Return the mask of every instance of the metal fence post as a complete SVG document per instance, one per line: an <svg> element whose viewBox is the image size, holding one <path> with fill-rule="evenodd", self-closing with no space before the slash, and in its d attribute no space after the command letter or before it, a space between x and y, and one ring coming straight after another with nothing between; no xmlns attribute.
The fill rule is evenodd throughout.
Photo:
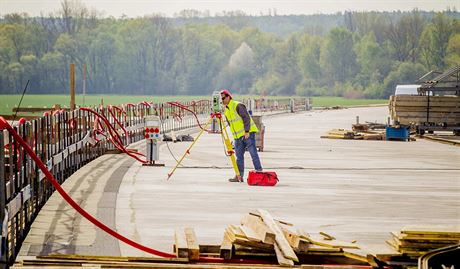
<svg viewBox="0 0 460 269"><path fill-rule="evenodd" d="M7 216L5 216L6 202L6 196L5 183L6 185L5 170L4 137L3 130L0 130L0 269L6 268L7 256L7 243L6 239L7 231L7 227L4 227L4 221Z"/></svg>

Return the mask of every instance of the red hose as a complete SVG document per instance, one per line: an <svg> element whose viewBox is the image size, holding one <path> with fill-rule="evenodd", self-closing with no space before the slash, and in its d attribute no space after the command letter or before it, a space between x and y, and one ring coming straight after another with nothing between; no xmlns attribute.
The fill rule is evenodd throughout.
<svg viewBox="0 0 460 269"><path fill-rule="evenodd" d="M10 133L19 143L34 161L50 182L64 199L80 214L98 227L121 241L125 242L127 244L145 252L158 256L166 258L175 258L176 255L169 253L164 252L147 247L131 240L118 233L107 226L95 218L78 205L64 190L61 186L53 176L48 170L43 163L37 156L30 147L18 134L9 124L4 118L0 116L0 130L7 129Z"/></svg>
<svg viewBox="0 0 460 269"><path fill-rule="evenodd" d="M112 138L115 146L123 152L127 154L129 156L133 158L142 163L149 163L145 160L143 160L138 157L130 151L125 148L118 134L114 129L108 120L101 114L100 114L93 110L88 108L80 108L81 110L89 112L94 114L97 116L105 123ZM113 135L115 131L116 135ZM136 153L137 154L139 155L140 154Z"/></svg>
<svg viewBox="0 0 460 269"><path fill-rule="evenodd" d="M195 112L190 109L186 106L178 102L167 102L167 104L169 104L173 106L179 107L181 109L191 112L195 118L200 129L205 131L209 133L214 131L208 129L204 129L200 123L200 122Z"/></svg>
<svg viewBox="0 0 460 269"><path fill-rule="evenodd" d="M128 138L128 133L124 127L117 118L115 114L112 109L116 109L123 114L125 112L123 111L119 108L115 106L109 106L108 109L109 113L111 114L115 121L122 129L124 133L126 138Z"/></svg>
<svg viewBox="0 0 460 269"><path fill-rule="evenodd" d="M4 118L0 116L0 130L6 129L24 149L37 165L40 170L44 173L47 179L64 199L71 206L80 214L96 226L112 236L125 243L135 248L153 255L165 258L176 258L175 254L163 252L140 244L118 233L91 215L77 204L65 191L30 147L9 124ZM266 261L236 259L226 260L219 258L200 257L198 262L219 263L244 263L248 264L267 263Z"/></svg>

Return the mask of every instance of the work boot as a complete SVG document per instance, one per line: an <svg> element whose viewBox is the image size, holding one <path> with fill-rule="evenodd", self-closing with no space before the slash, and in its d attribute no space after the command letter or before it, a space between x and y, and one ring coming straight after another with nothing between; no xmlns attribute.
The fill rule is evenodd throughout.
<svg viewBox="0 0 460 269"><path fill-rule="evenodd" d="M244 182L243 178L241 177L238 178L237 176L234 177L229 179L229 182Z"/></svg>

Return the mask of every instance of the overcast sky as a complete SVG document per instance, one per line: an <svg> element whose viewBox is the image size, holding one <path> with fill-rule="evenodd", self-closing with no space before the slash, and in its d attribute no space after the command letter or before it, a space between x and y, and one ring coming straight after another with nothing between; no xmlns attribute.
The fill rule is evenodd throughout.
<svg viewBox="0 0 460 269"><path fill-rule="evenodd" d="M253 15L268 14L268 10L276 10L277 15L302 14L312 14L321 13L326 14L349 10L356 11L368 11L372 10L381 11L392 11L396 10L409 11L415 8L428 11L441 11L449 8L458 10L460 4L460 0L283 0L166 0L79 0L88 7L103 12L104 16L110 16L119 17L124 14L130 17L134 17L159 13L168 16L172 16L182 10L187 9L194 9L202 11L208 10L213 15L218 12L227 11L241 10L248 14ZM16 12L26 12L31 16L39 15L42 11L44 15L59 10L61 0L0 0L0 15Z"/></svg>

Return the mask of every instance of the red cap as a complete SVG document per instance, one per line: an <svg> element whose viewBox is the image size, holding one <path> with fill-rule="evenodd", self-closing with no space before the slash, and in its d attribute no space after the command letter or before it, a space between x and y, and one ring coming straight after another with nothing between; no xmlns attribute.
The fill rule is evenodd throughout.
<svg viewBox="0 0 460 269"><path fill-rule="evenodd" d="M231 99L232 97L232 96L230 92L228 90L224 89L222 90L221 90L220 94L223 95L224 94L230 96Z"/></svg>

